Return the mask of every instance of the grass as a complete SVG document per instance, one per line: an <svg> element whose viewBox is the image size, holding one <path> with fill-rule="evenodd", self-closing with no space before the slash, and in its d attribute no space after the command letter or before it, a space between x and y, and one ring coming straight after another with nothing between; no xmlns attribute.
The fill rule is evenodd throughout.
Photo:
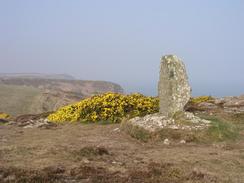
<svg viewBox="0 0 244 183"><path fill-rule="evenodd" d="M8 122L4 122L0 120L0 126L3 126L8 124Z"/></svg>
<svg viewBox="0 0 244 183"><path fill-rule="evenodd" d="M208 136L214 141L219 141L234 140L239 136L238 133L237 127L233 124L223 121L222 121L217 118L213 118L212 120L211 118L211 127L208 128L207 132L207 136Z"/></svg>
<svg viewBox="0 0 244 183"><path fill-rule="evenodd" d="M235 140L240 137L240 133L244 128L244 113L237 114L229 113L217 113L212 116L209 116L205 114L200 116L203 118L212 121L212 125L208 130L208 135L212 137L214 139L216 139L220 141L233 140Z"/></svg>
<svg viewBox="0 0 244 183"><path fill-rule="evenodd" d="M231 123L237 126L239 131L243 131L244 129L244 113L238 113L236 114L230 114L227 116L225 116L225 118L227 121L231 121Z"/></svg>
<svg viewBox="0 0 244 183"><path fill-rule="evenodd" d="M159 131L154 132L150 132L146 130L141 127L133 125L128 122L122 122L121 127L122 130L126 132L132 137L143 142L156 141L164 141L166 138L172 140L179 141L184 139L186 142L190 142L197 141L197 131L192 131L178 130L166 128L162 129Z"/></svg>
<svg viewBox="0 0 244 183"><path fill-rule="evenodd" d="M88 146L84 147L77 151L74 151L73 154L80 157L80 156L83 157L91 157L96 156L109 155L109 153L107 149L103 147L95 147L91 146Z"/></svg>
<svg viewBox="0 0 244 183"><path fill-rule="evenodd" d="M125 131L131 136L134 138L144 142L148 142L154 135L153 133L150 133L144 129L140 127L136 126L135 126L131 124L125 119L121 122L121 129Z"/></svg>
<svg viewBox="0 0 244 183"><path fill-rule="evenodd" d="M13 115L24 114L34 112L33 106L33 101L38 101L38 97L40 96L40 90L32 87L22 86L8 85L0 84L0 89L1 87L0 94L0 101L1 99L0 107L0 111L5 112L9 114L15 116Z"/></svg>
<svg viewBox="0 0 244 183"><path fill-rule="evenodd" d="M167 138L168 139L172 140L170 141L175 141L179 142L180 140L184 140L189 143L190 142L199 142L199 133L195 130L190 131L182 130L169 129L165 128L166 129L163 129L158 132L158 137L160 138L156 138L162 141Z"/></svg>

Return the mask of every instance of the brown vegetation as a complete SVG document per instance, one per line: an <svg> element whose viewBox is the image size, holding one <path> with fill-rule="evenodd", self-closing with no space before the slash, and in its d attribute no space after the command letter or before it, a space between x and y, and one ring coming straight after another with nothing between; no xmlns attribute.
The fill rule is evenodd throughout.
<svg viewBox="0 0 244 183"><path fill-rule="evenodd" d="M210 118L214 118L223 119L237 127L240 134L234 141L232 138L225 138L220 141L201 143L189 137L193 137L188 133L189 139L184 136L170 132L164 132L159 139L170 138L170 145L165 145L162 140L145 142L131 137L121 129L120 124L109 124L105 125L97 124L73 124L59 125L50 129L42 129L36 128L26 129L18 127L5 125L0 127L1 138L0 155L0 180L3 182L106 182L151 182L200 183L210 183L214 182L227 183L241 183L244 178L244 135L243 131L244 129L243 114L225 114L216 113L208 116ZM179 143L184 138L185 144ZM143 134L137 134L140 139ZM205 113L199 114L208 117Z"/></svg>

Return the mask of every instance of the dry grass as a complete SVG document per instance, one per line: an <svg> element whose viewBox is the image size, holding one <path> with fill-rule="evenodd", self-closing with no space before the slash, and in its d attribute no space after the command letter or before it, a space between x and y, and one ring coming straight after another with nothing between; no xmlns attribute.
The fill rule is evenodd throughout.
<svg viewBox="0 0 244 183"><path fill-rule="evenodd" d="M123 183L153 183L160 183L164 182L177 183L217 183L217 178L210 173L202 171L196 170L187 173L182 169L171 163L149 163L148 165L140 168L140 170L134 169L129 170L127 174L123 176L118 172L109 170L103 167L98 167L94 166L82 165L78 167L67 169L61 166L48 167L40 170L28 170L20 168L15 168L11 167L7 168L0 168L0 174L3 183L11 182L24 183L42 183L77 182L100 183Z"/></svg>
<svg viewBox="0 0 244 183"><path fill-rule="evenodd" d="M153 142L142 132L135 135L139 138L147 139L147 144L143 141L137 140L126 133L122 132L119 124L102 125L94 124L76 124L60 125L51 129L27 129L11 126L1 126L0 129L0 182L24 182L28 183L41 182L89 182L87 183L102 182L106 183L115 182L120 183L124 182L135 183L144 182L149 183L153 182L194 183L241 183L244 179L244 136L243 131L240 131L240 136L235 140L225 140L220 142L204 143L197 143L193 140L189 139L187 144L180 144L178 139L185 138L181 135L190 135L179 133L173 134L172 131L161 133L162 136L154 136L150 138L160 139ZM168 132L177 143L168 145L164 145L161 140ZM237 124L241 125L241 119L235 119Z"/></svg>

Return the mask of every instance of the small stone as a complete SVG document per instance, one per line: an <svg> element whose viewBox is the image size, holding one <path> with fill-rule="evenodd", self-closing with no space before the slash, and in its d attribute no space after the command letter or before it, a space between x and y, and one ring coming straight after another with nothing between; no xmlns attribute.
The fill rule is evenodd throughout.
<svg viewBox="0 0 244 183"><path fill-rule="evenodd" d="M33 128L33 126L31 125L27 125L27 126L22 127L24 128Z"/></svg>
<svg viewBox="0 0 244 183"><path fill-rule="evenodd" d="M86 164L90 163L90 161L89 160L85 158L84 160L83 158L83 162Z"/></svg>
<svg viewBox="0 0 244 183"><path fill-rule="evenodd" d="M16 178L16 176L14 175L11 175L7 176L4 180L4 181L9 182L15 182Z"/></svg>
<svg viewBox="0 0 244 183"><path fill-rule="evenodd" d="M181 144L185 144L187 142L185 140L181 140L180 143Z"/></svg>
<svg viewBox="0 0 244 183"><path fill-rule="evenodd" d="M171 142L167 139L165 139L164 142L165 145L169 145L170 143Z"/></svg>
<svg viewBox="0 0 244 183"><path fill-rule="evenodd" d="M115 131L113 132L120 131L120 129L118 128L116 128L112 130Z"/></svg>

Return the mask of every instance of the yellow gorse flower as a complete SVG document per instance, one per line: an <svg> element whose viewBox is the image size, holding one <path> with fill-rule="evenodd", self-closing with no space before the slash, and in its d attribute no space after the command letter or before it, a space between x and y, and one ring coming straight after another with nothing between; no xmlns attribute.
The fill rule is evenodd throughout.
<svg viewBox="0 0 244 183"><path fill-rule="evenodd" d="M209 96L201 96L193 98L189 101L194 104L198 104L203 102L207 102L213 100L213 97Z"/></svg>
<svg viewBox="0 0 244 183"><path fill-rule="evenodd" d="M77 103L66 106L61 108L54 113L48 116L48 120L56 122L67 122L65 121L72 122L79 121L90 122L103 121L120 122L122 118L126 117L131 118L137 116L143 116L149 114L155 113L159 111L159 101L157 97L148 97L138 93L134 94L126 95L115 93L104 93L106 94L96 95L90 98L85 99Z"/></svg>
<svg viewBox="0 0 244 183"><path fill-rule="evenodd" d="M0 112L0 119L9 119L10 117L10 115L5 113Z"/></svg>

